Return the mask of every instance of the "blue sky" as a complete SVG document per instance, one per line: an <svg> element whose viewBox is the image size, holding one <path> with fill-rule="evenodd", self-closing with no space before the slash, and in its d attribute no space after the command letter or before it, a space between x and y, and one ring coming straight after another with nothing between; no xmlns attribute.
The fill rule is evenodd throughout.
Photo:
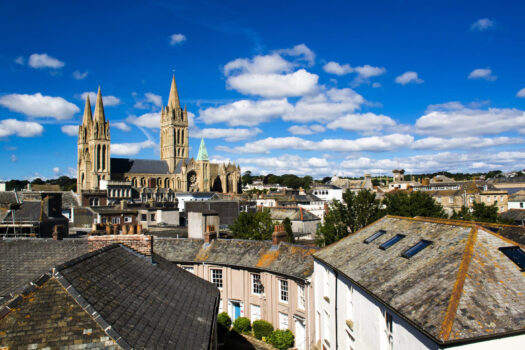
<svg viewBox="0 0 525 350"><path fill-rule="evenodd" d="M81 121L85 94L102 87L106 115L112 126L112 157L158 158L158 111L167 102L172 71L175 70L180 98L193 117L190 132L191 155L196 156L200 137L204 137L213 161L234 161L255 173L292 173L317 177L332 175L360 176L365 172L384 174L401 167L409 172L511 170L525 168L525 34L523 1L387 1L260 1L217 1L81 2L61 1L34 2L0 2L0 29L2 33L0 69L0 179L76 175L76 127Z"/></svg>

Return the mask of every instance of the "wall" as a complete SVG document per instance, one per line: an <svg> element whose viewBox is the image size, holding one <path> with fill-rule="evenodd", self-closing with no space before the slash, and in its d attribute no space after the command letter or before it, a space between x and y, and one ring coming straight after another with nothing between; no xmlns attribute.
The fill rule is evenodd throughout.
<svg viewBox="0 0 525 350"><path fill-rule="evenodd" d="M514 336L485 341L452 347L447 349L456 350L483 350L506 349L523 349L525 342L525 335L518 335Z"/></svg>
<svg viewBox="0 0 525 350"><path fill-rule="evenodd" d="M106 235L102 236L88 236L88 251L91 252L102 248L111 244L120 243L142 254L147 256L151 256L152 250L153 236L143 235Z"/></svg>
<svg viewBox="0 0 525 350"><path fill-rule="evenodd" d="M220 223L218 215L210 214L205 214L198 212L188 212L188 238L192 238L203 239L206 227L210 225L215 227L216 232L219 228Z"/></svg>
<svg viewBox="0 0 525 350"><path fill-rule="evenodd" d="M175 210L164 210L158 209L157 212L157 223L165 223L169 225L174 225L179 226L179 211L174 209Z"/></svg>

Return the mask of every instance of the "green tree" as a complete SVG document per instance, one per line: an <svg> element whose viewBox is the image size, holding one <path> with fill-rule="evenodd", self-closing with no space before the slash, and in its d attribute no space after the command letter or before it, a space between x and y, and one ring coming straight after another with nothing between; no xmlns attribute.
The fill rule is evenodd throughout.
<svg viewBox="0 0 525 350"><path fill-rule="evenodd" d="M242 183L245 185L254 183L253 182L253 178L251 174L251 171L247 170L242 177Z"/></svg>
<svg viewBox="0 0 525 350"><path fill-rule="evenodd" d="M383 200L383 204L386 208L386 213L392 215L411 217L419 216L430 217L447 218L446 214L442 206L433 199L429 194L419 191L410 192L398 191L391 193L387 193Z"/></svg>
<svg viewBox="0 0 525 350"><path fill-rule="evenodd" d="M230 228L231 232L235 238L257 240L270 240L273 232L273 223L268 209L258 212L241 212Z"/></svg>
<svg viewBox="0 0 525 350"><path fill-rule="evenodd" d="M295 241L293 233L292 226L290 219L288 217L283 220L283 225L285 230L287 234L287 242L292 243L296 242Z"/></svg>
<svg viewBox="0 0 525 350"><path fill-rule="evenodd" d="M326 184L327 183L331 181L331 177L325 177L322 179L322 183Z"/></svg>
<svg viewBox="0 0 525 350"><path fill-rule="evenodd" d="M466 206L462 206L461 210L450 217L453 219L470 221L485 222L497 223L508 224L512 224L512 221L504 219L498 216L498 208L495 204L489 206L483 203L474 203L472 209L467 208Z"/></svg>

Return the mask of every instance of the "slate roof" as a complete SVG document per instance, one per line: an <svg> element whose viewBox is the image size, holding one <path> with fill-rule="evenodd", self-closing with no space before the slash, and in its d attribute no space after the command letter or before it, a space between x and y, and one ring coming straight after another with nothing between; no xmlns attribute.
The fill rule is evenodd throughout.
<svg viewBox="0 0 525 350"><path fill-rule="evenodd" d="M498 215L503 218L512 220L516 223L521 223L525 222L525 209L509 209L509 210Z"/></svg>
<svg viewBox="0 0 525 350"><path fill-rule="evenodd" d="M75 193L72 191L63 191L62 194L62 209L70 209L75 207L79 207L81 205L79 196Z"/></svg>
<svg viewBox="0 0 525 350"><path fill-rule="evenodd" d="M111 158L110 162L111 168L112 173L116 173L120 174L127 173L134 173L157 174L169 174L169 170L167 162L163 160L129 159L131 158Z"/></svg>
<svg viewBox="0 0 525 350"><path fill-rule="evenodd" d="M14 191L0 191L0 205L7 205L13 203L17 203L16 196Z"/></svg>
<svg viewBox="0 0 525 350"><path fill-rule="evenodd" d="M40 221L41 219L45 219L46 217L45 213L43 213L42 208L42 201L36 201L29 200L22 202L20 208L14 211L14 222L33 221ZM11 222L13 219L13 211L7 213L7 214L3 220Z"/></svg>
<svg viewBox="0 0 525 350"><path fill-rule="evenodd" d="M88 248L87 239L66 239L59 241L55 241L51 239L42 239L21 238L17 239L6 239L0 240L0 297L8 295L28 282L38 277L48 271L55 265L59 264L88 252Z"/></svg>
<svg viewBox="0 0 525 350"><path fill-rule="evenodd" d="M237 240L223 239L214 240L211 244L205 245L203 240L178 238L159 238L154 239L153 249L154 253L170 261L181 263L204 263L248 268L267 271L303 280L311 276L313 272L313 261L312 254L318 249L309 247L281 242L278 246L272 246L272 242L268 241Z"/></svg>
<svg viewBox="0 0 525 350"><path fill-rule="evenodd" d="M320 220L320 218L308 211L300 207L268 207L272 220L283 220L288 217L292 221L316 221Z"/></svg>
<svg viewBox="0 0 525 350"><path fill-rule="evenodd" d="M425 218L405 218L386 216L361 230L318 252L314 256L339 271L387 307L439 344L450 344L485 337L500 336L504 333L515 332L525 332L525 302L522 295L525 288L525 279L519 267L504 255L498 248L518 245L517 243L476 224L465 222L447 222ZM409 259L401 257L402 253L422 239L431 240L432 244ZM397 234L403 234L407 237L385 250L378 249L380 245ZM367 245L363 241L381 229L387 232Z"/></svg>

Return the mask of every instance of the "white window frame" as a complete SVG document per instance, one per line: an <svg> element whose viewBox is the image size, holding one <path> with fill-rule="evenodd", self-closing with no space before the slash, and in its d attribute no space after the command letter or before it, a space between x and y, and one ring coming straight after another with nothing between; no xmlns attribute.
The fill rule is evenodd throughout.
<svg viewBox="0 0 525 350"><path fill-rule="evenodd" d="M132 217L128 216L127 216L125 217L124 218L124 223L131 223L132 221Z"/></svg>
<svg viewBox="0 0 525 350"><path fill-rule="evenodd" d="M264 293L264 288L262 284L261 274L257 273L252 273L251 276L251 288L252 294L261 296L260 295Z"/></svg>
<svg viewBox="0 0 525 350"><path fill-rule="evenodd" d="M221 269L211 269L210 272L210 279L213 284L219 289L222 289L223 287L223 270Z"/></svg>
<svg viewBox="0 0 525 350"><path fill-rule="evenodd" d="M114 224L120 224L120 217L112 217L111 219L111 223Z"/></svg>
<svg viewBox="0 0 525 350"><path fill-rule="evenodd" d="M386 310L384 311L383 312L384 324L386 337L387 339L387 343L390 349L394 348L393 347L393 319L392 314Z"/></svg>
<svg viewBox="0 0 525 350"><path fill-rule="evenodd" d="M279 322L279 326L278 324L279 329L284 330L289 329L289 319L288 314L281 312L279 312L278 320Z"/></svg>
<svg viewBox="0 0 525 350"><path fill-rule="evenodd" d="M191 273L194 273L194 267L192 266L182 266L183 269Z"/></svg>
<svg viewBox="0 0 525 350"><path fill-rule="evenodd" d="M298 309L303 310L307 309L306 308L305 289L305 285L301 284L299 284L297 285L298 297Z"/></svg>
<svg viewBox="0 0 525 350"><path fill-rule="evenodd" d="M254 304L250 304L250 320L253 324L254 321L262 319L261 310L261 306L259 305ZM255 314L254 310L255 310L258 309L258 318L255 318Z"/></svg>
<svg viewBox="0 0 525 350"><path fill-rule="evenodd" d="M288 280L279 279L279 301L282 303L286 303L287 305L289 298L289 285Z"/></svg>

